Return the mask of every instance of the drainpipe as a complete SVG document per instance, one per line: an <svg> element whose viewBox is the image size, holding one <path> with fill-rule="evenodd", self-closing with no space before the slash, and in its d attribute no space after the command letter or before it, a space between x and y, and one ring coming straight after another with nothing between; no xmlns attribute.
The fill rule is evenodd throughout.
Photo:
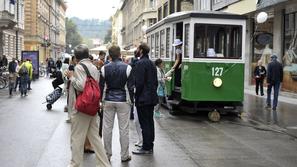
<svg viewBox="0 0 297 167"><path fill-rule="evenodd" d="M18 51L19 47L18 49L19 44L18 46L19 39L18 41L19 35L19 0L17 0L16 4L17 2L17 9L16 13L17 17L17 22L16 37L16 58L18 61L18 54L20 53Z"/></svg>

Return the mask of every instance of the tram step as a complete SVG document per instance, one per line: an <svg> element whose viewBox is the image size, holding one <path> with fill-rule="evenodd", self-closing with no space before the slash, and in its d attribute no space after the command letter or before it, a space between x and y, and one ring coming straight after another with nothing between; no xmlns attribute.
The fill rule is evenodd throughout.
<svg viewBox="0 0 297 167"><path fill-rule="evenodd" d="M180 101L176 100L169 100L167 101L169 104L178 105L180 104Z"/></svg>

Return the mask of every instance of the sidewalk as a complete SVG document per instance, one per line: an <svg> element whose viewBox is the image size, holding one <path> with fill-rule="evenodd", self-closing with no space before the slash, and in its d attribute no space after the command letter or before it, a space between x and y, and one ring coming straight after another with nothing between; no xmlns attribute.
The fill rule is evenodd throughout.
<svg viewBox="0 0 297 167"><path fill-rule="evenodd" d="M280 91L279 94L279 102L283 102L291 104L297 104L297 93L286 92L284 91ZM245 88L244 92L247 94L257 96L256 94L255 93L255 85L248 85L250 86L245 86ZM265 98L266 100L267 96L267 89L268 88L264 87L264 94L266 95L262 96L258 96L258 97ZM273 96L273 92L272 90L272 94ZM272 98L273 100L273 97Z"/></svg>
<svg viewBox="0 0 297 167"><path fill-rule="evenodd" d="M270 109L265 108L266 104L267 92L267 88L264 88L264 96L260 96L255 94L255 86L249 86L244 90L245 94L244 105L244 110L247 114L248 118L254 121L258 121L266 125L271 126L276 125L280 128L286 133L293 134L291 135L297 136L297 121L296 123L297 117L297 94L281 91L279 96L279 100L276 113L274 112ZM273 98L273 93L272 95L272 100Z"/></svg>

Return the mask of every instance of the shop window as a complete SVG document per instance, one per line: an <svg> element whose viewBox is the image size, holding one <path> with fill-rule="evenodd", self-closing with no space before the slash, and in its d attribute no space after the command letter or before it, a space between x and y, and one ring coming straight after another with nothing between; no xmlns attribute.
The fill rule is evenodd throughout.
<svg viewBox="0 0 297 167"><path fill-rule="evenodd" d="M297 85L297 12L294 13L286 14L284 18L284 25L285 23L284 32L284 53L281 61L282 61L284 68L284 78L282 86L283 89L294 92L297 92L297 87L292 85Z"/></svg>

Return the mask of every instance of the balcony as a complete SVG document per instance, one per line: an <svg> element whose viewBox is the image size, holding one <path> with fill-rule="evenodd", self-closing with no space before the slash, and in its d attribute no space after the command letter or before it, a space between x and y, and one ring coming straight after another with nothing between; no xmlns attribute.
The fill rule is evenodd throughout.
<svg viewBox="0 0 297 167"><path fill-rule="evenodd" d="M11 13L6 10L2 10L4 11L0 11L0 29L12 29L16 24L16 22L14 18L14 14Z"/></svg>

